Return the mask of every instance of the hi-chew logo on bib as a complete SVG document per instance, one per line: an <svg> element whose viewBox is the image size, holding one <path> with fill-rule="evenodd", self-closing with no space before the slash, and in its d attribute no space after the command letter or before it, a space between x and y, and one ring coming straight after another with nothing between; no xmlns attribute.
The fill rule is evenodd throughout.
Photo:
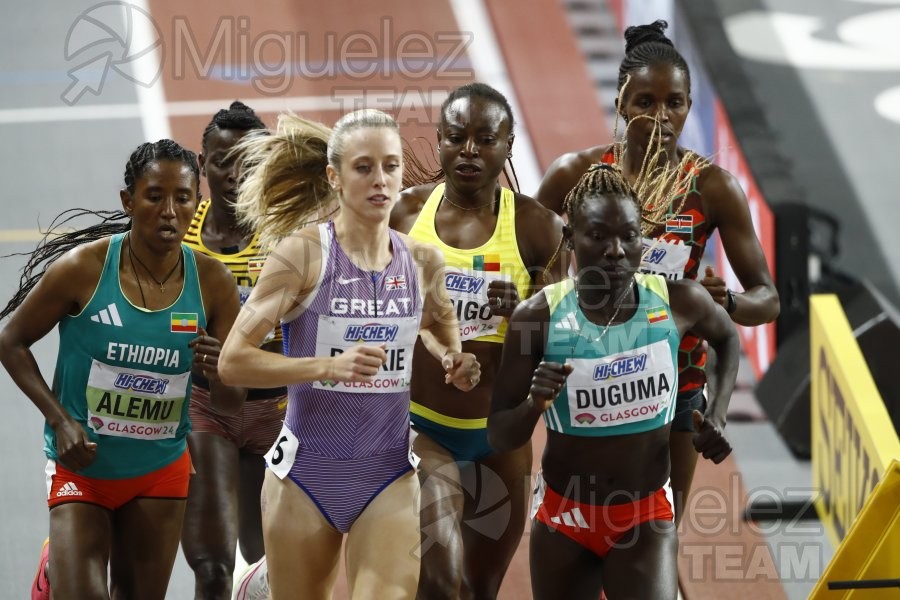
<svg viewBox="0 0 900 600"><path fill-rule="evenodd" d="M667 340L662 340L646 346L598 359L570 359L573 369L567 380L567 401L572 428L595 427L606 427L644 421L665 414L670 408L677 386L676 373L671 350Z"/></svg>
<svg viewBox="0 0 900 600"><path fill-rule="evenodd" d="M445 275L445 285L448 291L472 295L478 294L485 286L485 277L469 275L459 271L448 271Z"/></svg>
<svg viewBox="0 0 900 600"><path fill-rule="evenodd" d="M642 243L643 249L640 271L646 273L660 275L672 280L682 279L690 257L691 247L678 240L672 240L644 238Z"/></svg>
<svg viewBox="0 0 900 600"><path fill-rule="evenodd" d="M385 344L386 360L372 381L364 382L340 382L328 380L312 382L313 388L338 392L353 393L377 393L408 392L411 377L413 348L418 332L418 317L388 318L375 322L365 318L342 318L325 315L320 315L316 335L316 357L335 357L359 344Z"/></svg>
<svg viewBox="0 0 900 600"><path fill-rule="evenodd" d="M367 323L362 325L353 324L346 327L343 340L351 342L392 342L396 339L399 329L399 325L385 325L378 323Z"/></svg>

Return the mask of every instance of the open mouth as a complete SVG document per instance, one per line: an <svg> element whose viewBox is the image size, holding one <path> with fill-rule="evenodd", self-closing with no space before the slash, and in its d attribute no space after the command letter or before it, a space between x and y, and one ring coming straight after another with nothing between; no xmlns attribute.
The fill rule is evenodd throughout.
<svg viewBox="0 0 900 600"><path fill-rule="evenodd" d="M469 163L465 163L456 165L455 172L463 176L475 176L481 172L481 168L475 164Z"/></svg>
<svg viewBox="0 0 900 600"><path fill-rule="evenodd" d="M378 194L380 195L374 195L369 197L368 200L369 202L378 206L381 206L389 202L389 196Z"/></svg>

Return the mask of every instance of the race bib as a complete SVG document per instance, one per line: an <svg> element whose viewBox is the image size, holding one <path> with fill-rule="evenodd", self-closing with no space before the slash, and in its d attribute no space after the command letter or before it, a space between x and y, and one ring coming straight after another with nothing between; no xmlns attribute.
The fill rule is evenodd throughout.
<svg viewBox="0 0 900 600"><path fill-rule="evenodd" d="M489 307L487 292L490 282L498 280L509 281L509 278L496 273L457 268L446 268L445 273L445 282L448 295L454 307L459 323L460 340L464 341L497 333L504 317L493 315Z"/></svg>
<svg viewBox="0 0 900 600"><path fill-rule="evenodd" d="M668 341L662 340L644 347L608 356L601 359L569 359L573 369L567 380L567 397L571 428L609 427L652 419L667 410L677 387L675 367Z"/></svg>
<svg viewBox="0 0 900 600"><path fill-rule="evenodd" d="M316 342L316 357L334 357L358 344L376 345L385 344L387 356L386 362L372 381L362 382L315 381L312 386L317 389L353 393L383 393L408 392L411 378L413 349L418 332L418 317L388 318L380 318L376 321L369 317L357 318L338 318L322 315L319 318Z"/></svg>
<svg viewBox="0 0 900 600"><path fill-rule="evenodd" d="M691 247L678 240L668 240L648 238L644 238L642 259L640 267L640 272L664 276L670 280L677 280L682 279L690 257Z"/></svg>
<svg viewBox="0 0 900 600"><path fill-rule="evenodd" d="M147 371L111 366L92 359L86 392L88 415L88 424L97 434L148 440L174 438L179 427L190 375L189 372L171 375L163 375Z"/></svg>
<svg viewBox="0 0 900 600"><path fill-rule="evenodd" d="M299 445L299 441L294 435L285 422L274 444L265 455L264 458L269 469L280 479L284 479L289 473L294 462Z"/></svg>

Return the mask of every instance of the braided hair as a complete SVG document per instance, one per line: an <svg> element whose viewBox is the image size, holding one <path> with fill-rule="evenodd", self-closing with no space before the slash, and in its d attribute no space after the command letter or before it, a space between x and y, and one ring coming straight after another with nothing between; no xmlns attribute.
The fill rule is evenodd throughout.
<svg viewBox="0 0 900 600"><path fill-rule="evenodd" d="M637 195L632 187L627 181L618 166L604 163L599 163L591 166L582 176L577 183L567 194L564 201L564 210L570 225L576 222L579 208L587 198L594 198L600 196L623 196L632 201L640 218L642 214L642 207ZM553 254L548 263L547 269L554 264L565 242L565 235L560 240Z"/></svg>
<svg viewBox="0 0 900 600"><path fill-rule="evenodd" d="M690 90L690 70L688 64L682 56L675 48L673 43L664 33L668 26L667 22L662 19L649 24L628 27L623 34L626 42L625 56L620 65L617 86L617 90L621 91L625 85L630 74L636 70L656 64L669 64L683 71L686 78L688 94Z"/></svg>
<svg viewBox="0 0 900 600"><path fill-rule="evenodd" d="M625 196L633 202L639 216L642 212L642 206L632 186L628 183L619 166L601 163L592 165L579 180L577 184L567 193L564 203L564 209L570 223L574 223L577 218L577 211L586 198L601 196Z"/></svg>
<svg viewBox="0 0 900 600"><path fill-rule="evenodd" d="M235 130L240 131L265 130L265 125L262 121L250 107L239 101L236 100L230 104L229 109L221 109L213 116L203 133L201 147L205 155L207 148L207 141L209 136L216 130Z"/></svg>
<svg viewBox="0 0 900 600"><path fill-rule="evenodd" d="M130 216L121 210L107 211L94 211L75 207L65 211L53 219L34 251L30 253L16 253L5 256L29 256L28 260L21 273L18 290L0 313L1 320L13 312L24 300L33 287L37 284L49 266L71 249L112 235L129 231L132 225ZM147 142L137 147L129 158L124 171L124 187L130 194L134 194L137 184L152 163L163 161L175 161L187 165L193 173L197 196L199 197L199 167L195 153L168 139L163 139L153 143ZM86 216L101 221L87 227L75 230L70 229L71 223Z"/></svg>

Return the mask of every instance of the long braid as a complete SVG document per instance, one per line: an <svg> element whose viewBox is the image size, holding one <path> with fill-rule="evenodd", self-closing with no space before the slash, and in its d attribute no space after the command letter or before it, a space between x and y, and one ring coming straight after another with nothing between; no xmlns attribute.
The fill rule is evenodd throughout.
<svg viewBox="0 0 900 600"><path fill-rule="evenodd" d="M132 225L130 217L122 211L98 211L76 208L67 210L53 219L34 251L30 253L15 253L3 257L28 256L28 260L21 273L18 290L0 313L0 320L9 315L21 304L49 267L64 254L75 247L115 234L129 231ZM134 194L137 184L151 163L163 160L177 161L189 166L193 172L197 195L199 196L199 167L195 154L168 138L156 142L141 144L130 156L124 171L124 185L130 194ZM84 228L73 230L65 225L86 216L99 218L100 222Z"/></svg>

